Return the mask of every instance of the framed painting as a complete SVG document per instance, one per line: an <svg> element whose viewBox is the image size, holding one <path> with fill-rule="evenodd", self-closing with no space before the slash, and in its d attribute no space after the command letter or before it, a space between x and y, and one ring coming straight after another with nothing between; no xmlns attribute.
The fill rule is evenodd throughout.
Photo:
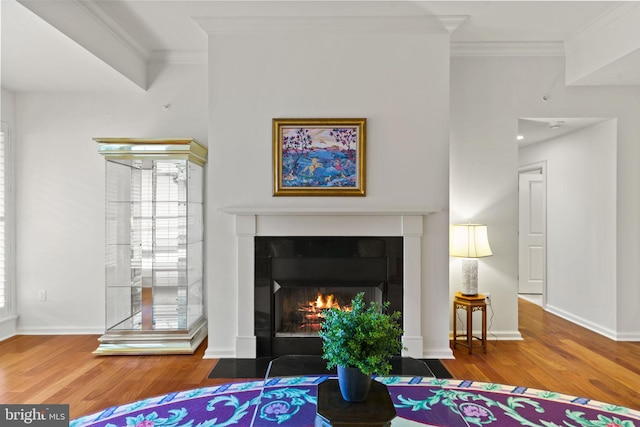
<svg viewBox="0 0 640 427"><path fill-rule="evenodd" d="M365 156L366 118L342 119L328 119L278 118L273 120L273 150L274 196L365 196Z"/></svg>

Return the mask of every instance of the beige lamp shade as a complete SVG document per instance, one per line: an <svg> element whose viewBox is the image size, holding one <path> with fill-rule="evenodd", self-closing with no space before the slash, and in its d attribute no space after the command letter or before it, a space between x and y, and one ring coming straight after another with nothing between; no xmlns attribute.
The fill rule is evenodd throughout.
<svg viewBox="0 0 640 427"><path fill-rule="evenodd" d="M487 226L479 224L452 224L450 243L450 256L466 258L478 258L491 256L492 252L488 241L487 232Z"/></svg>
<svg viewBox="0 0 640 427"><path fill-rule="evenodd" d="M450 256L466 258L462 260L462 295L478 295L478 263L477 258L491 256L492 252L488 241L486 225L474 224L454 224L451 229L450 246Z"/></svg>

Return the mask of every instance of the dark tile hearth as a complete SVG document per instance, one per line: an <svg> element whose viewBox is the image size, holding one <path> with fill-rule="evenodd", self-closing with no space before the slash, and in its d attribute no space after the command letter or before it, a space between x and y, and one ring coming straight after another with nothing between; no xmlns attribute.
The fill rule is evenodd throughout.
<svg viewBox="0 0 640 427"><path fill-rule="evenodd" d="M267 357L263 357L259 358L221 358L211 371L208 378L264 378L269 364L272 359Z"/></svg>
<svg viewBox="0 0 640 427"><path fill-rule="evenodd" d="M208 378L256 378L313 375L335 375L335 369L326 370L326 361L319 356L296 355L282 356L274 359L266 357L252 359L224 358L220 359L211 372ZM443 378L453 378L438 359L416 359L404 357L393 357L391 361L392 369L390 376L417 376Z"/></svg>

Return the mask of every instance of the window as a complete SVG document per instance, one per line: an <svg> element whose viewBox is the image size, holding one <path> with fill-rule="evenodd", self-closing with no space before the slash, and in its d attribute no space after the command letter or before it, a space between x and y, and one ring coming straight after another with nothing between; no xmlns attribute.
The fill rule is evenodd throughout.
<svg viewBox="0 0 640 427"><path fill-rule="evenodd" d="M7 123L1 122L0 135L0 315L9 313L9 304L8 261L8 243L7 210L8 187L6 169L6 155L9 136Z"/></svg>

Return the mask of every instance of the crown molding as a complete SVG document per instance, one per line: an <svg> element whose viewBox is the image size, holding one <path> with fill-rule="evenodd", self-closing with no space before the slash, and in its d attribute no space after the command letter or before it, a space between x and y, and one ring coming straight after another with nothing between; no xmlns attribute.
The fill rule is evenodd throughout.
<svg viewBox="0 0 640 427"><path fill-rule="evenodd" d="M150 56L151 52L141 44L116 20L101 7L98 2L74 0L74 3L90 17L110 33L124 46L141 59L146 62Z"/></svg>
<svg viewBox="0 0 640 427"><path fill-rule="evenodd" d="M22 5L56 29L102 61L143 90L147 90L147 58L150 53L134 40L128 32L103 10L98 2L77 0L63 1L16 0Z"/></svg>
<svg viewBox="0 0 640 427"><path fill-rule="evenodd" d="M451 57L501 57L542 56L564 56L564 46L562 42L451 42Z"/></svg>
<svg viewBox="0 0 640 427"><path fill-rule="evenodd" d="M205 50L181 50L177 51L161 50L151 51L148 61L149 64L208 64L208 52Z"/></svg>
<svg viewBox="0 0 640 427"><path fill-rule="evenodd" d="M618 2L610 7L584 27L565 40L566 61L566 83L570 85L601 85L605 84L624 85L634 85L638 83L638 66L640 55L640 28L637 23L640 18L640 2L629 2Z"/></svg>
<svg viewBox="0 0 640 427"><path fill-rule="evenodd" d="M524 42L451 42L451 57L489 57L512 56L564 56L564 50L562 42L542 42L538 43ZM152 51L147 62L153 64L208 64L208 52L205 50L187 50L177 51L160 50L156 51Z"/></svg>
<svg viewBox="0 0 640 427"><path fill-rule="evenodd" d="M442 15L437 17L444 27L450 34L456 30L459 26L469 18L469 15Z"/></svg>
<svg viewBox="0 0 640 427"><path fill-rule="evenodd" d="M194 17L194 21L209 35L236 33L257 33L264 34L287 33L376 33L446 33L454 30L467 17L458 17L448 16L446 21L441 21L438 16L430 15L421 15L417 16L259 16Z"/></svg>
<svg viewBox="0 0 640 427"><path fill-rule="evenodd" d="M587 42L590 40L600 38L603 34L607 34L618 25L620 21L636 12L640 6L639 2L630 1L615 2L614 4L586 25L567 38L565 41L567 48L572 48L576 45Z"/></svg>

